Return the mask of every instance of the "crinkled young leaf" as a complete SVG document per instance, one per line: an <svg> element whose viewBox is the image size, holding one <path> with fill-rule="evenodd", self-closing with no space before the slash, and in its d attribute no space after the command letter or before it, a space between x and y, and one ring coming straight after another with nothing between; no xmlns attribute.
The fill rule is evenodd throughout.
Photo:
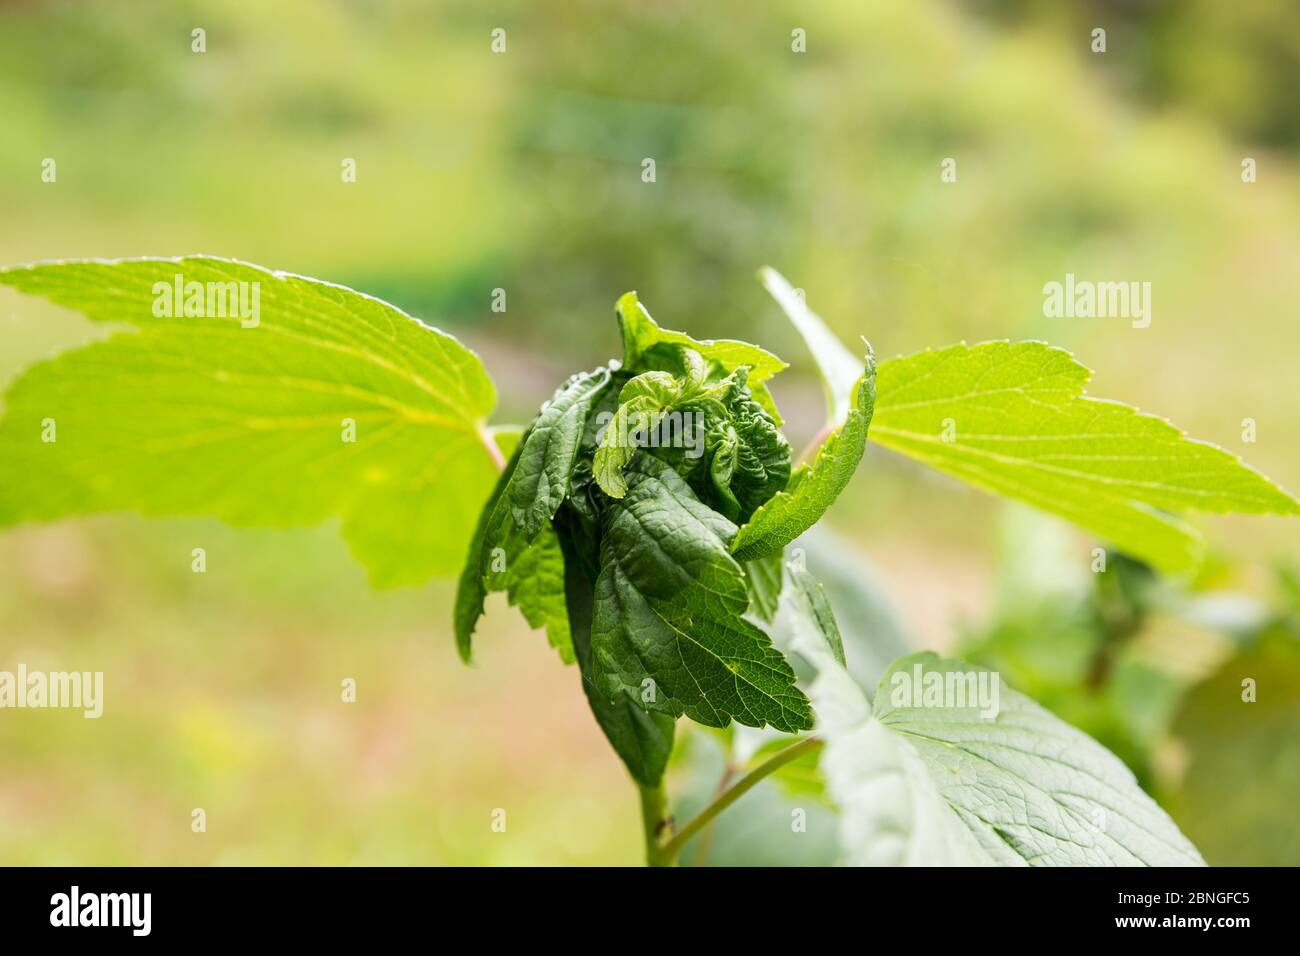
<svg viewBox="0 0 1300 956"><path fill-rule="evenodd" d="M495 391L477 356L451 337L372 297L329 283L211 257L46 263L0 271L0 282L104 322L128 324L132 329L35 365L11 387L0 424L0 525L100 512L131 511L160 516L207 515L245 526L293 526L341 517L343 536L377 585L412 584L456 570L486 491L495 477L494 448L483 423L495 404ZM184 316L184 296L166 316L161 289L174 287L177 274L190 283L243 284L248 318ZM41 441L46 421L54 423L56 442Z"/></svg>
<svg viewBox="0 0 1300 956"><path fill-rule="evenodd" d="M978 669L925 652L899 659L882 678L873 704L823 652L822 671L810 690L826 745L821 763L831 798L841 809L841 846L845 862L860 865L1138 865L1169 866L1202 865L1201 857L1166 814L1143 792L1125 764L1095 741L1012 689L999 684L996 716L989 720L979 706L935 706L934 702L893 696L920 673L923 689L927 679L978 681Z"/></svg>
<svg viewBox="0 0 1300 956"><path fill-rule="evenodd" d="M516 524L527 539L532 539L544 524L552 518L567 494L580 443L592 403L610 381L610 369L602 368L590 373L579 373L564 384L541 410L530 428L521 448L519 464L510 483L508 493L511 510Z"/></svg>
<svg viewBox="0 0 1300 956"><path fill-rule="evenodd" d="M750 603L742 570L726 550L736 526L703 504L672 468L645 454L628 468L628 496L609 505L604 525L592 631L593 669L597 687L611 697L619 693L642 695L648 685L655 691L646 705L665 714L685 715L710 726L725 726L733 719L750 726L770 725L789 732L809 728L812 718L806 697L794 687L795 674L764 632L742 617Z"/></svg>
<svg viewBox="0 0 1300 956"><path fill-rule="evenodd" d="M677 371L678 360L675 346L685 346L704 357L719 362L729 373L744 365L749 367L748 384L754 399L780 424L781 418L765 382L786 367L787 363L758 346L735 340L697 340L683 333L662 328L652 318L633 292L628 292L617 301L616 310L622 332L624 351L623 366L631 371L662 370Z"/></svg>
<svg viewBox="0 0 1300 956"><path fill-rule="evenodd" d="M812 462L801 465L791 476L788 486L757 509L747 523L740 528L732 544L733 555L743 561L780 553L787 545L817 522L847 485L862 458L873 416L876 368L872 354L868 350L865 372L859 380L847 418L840 426L832 430Z"/></svg>
<svg viewBox="0 0 1300 956"><path fill-rule="evenodd" d="M634 421L650 422L645 426L650 432L659 427L661 410L670 409L680 401L683 393L683 383L666 371L651 371L642 373L629 380L620 391L618 407L605 430L602 441L594 452L592 474L598 485L606 494L614 498L621 498L626 494L627 486L622 473L644 442L634 441Z"/></svg>
<svg viewBox="0 0 1300 956"><path fill-rule="evenodd" d="M630 379L622 388L617 408L594 455L593 474L600 488L612 498L622 498L627 488L622 471L641 450L669 464L689 482L699 499L731 520L746 519L756 508L789 483L791 448L770 415L754 400L747 388L748 365L719 375L717 366L685 346L672 346L680 355L685 371L679 375L659 370L644 372Z"/></svg>
<svg viewBox="0 0 1300 956"><path fill-rule="evenodd" d="M723 467L716 467L722 451L714 448L710 475L712 488L706 499L731 519L745 522L756 510L789 485L791 470L791 449L786 439L770 416L755 402L740 398L732 403L724 443L730 456ZM695 483L695 489L700 492L700 483Z"/></svg>
<svg viewBox="0 0 1300 956"><path fill-rule="evenodd" d="M969 346L962 344L881 363L872 438L876 442L986 490L1014 498L1069 519L1121 549L1167 571L1189 570L1199 562L1203 547L1199 534L1169 512L1193 511L1298 514L1300 502L1224 449L1191 439L1166 420L1145 414L1130 406L1083 395L1091 372L1065 351L1043 343L995 341Z"/></svg>

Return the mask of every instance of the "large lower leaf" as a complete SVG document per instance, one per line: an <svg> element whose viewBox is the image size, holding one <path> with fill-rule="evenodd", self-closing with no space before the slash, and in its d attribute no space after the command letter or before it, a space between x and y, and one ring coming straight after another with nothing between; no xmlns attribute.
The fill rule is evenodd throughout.
<svg viewBox="0 0 1300 956"><path fill-rule="evenodd" d="M815 524L845 488L858 467L866 446L868 430L872 423L876 389L876 368L873 356L868 352L865 372L858 381L846 419L831 430L811 464L805 463L793 472L786 490L779 492L756 510L747 523L740 528L732 544L733 553L739 560L748 561L781 553L784 547Z"/></svg>
<svg viewBox="0 0 1300 956"><path fill-rule="evenodd" d="M954 346L881 363L871 438L878 443L984 489L1021 500L1075 522L1119 548L1169 572L1190 569L1199 562L1203 546L1197 533L1171 513L1190 511L1298 514L1300 503L1227 450L1190 439L1170 423L1123 404L1091 398L1082 394L1091 372L1064 351L1041 342L998 342Z"/></svg>
<svg viewBox="0 0 1300 956"><path fill-rule="evenodd" d="M827 743L822 762L830 796L841 808L841 844L846 863L877 865L1200 865L1201 857L1164 812L1140 788L1125 764L1094 741L1011 688L991 683L995 675L927 653L901 658L882 677L873 706L842 670L827 662L824 650L821 673L810 691ZM930 697L933 681L945 689ZM993 699L995 716L984 706Z"/></svg>
<svg viewBox="0 0 1300 956"><path fill-rule="evenodd" d="M34 366L9 390L0 427L0 525L107 511L134 511L150 515L211 515L239 525L290 527L341 517L343 535L378 585L410 584L457 570L481 503L496 474L494 445L483 423L495 404L495 391L477 356L453 338L376 299L339 286L224 259L190 258L49 263L0 271L0 282L102 321L130 325L129 330Z"/></svg>
<svg viewBox="0 0 1300 956"><path fill-rule="evenodd" d="M698 501L686 482L665 464L643 453L628 467L628 495L609 504L604 524L592 630L593 669L597 687L610 697L630 692L654 710L675 715L684 714L701 723L723 727L733 719L750 726L770 725L789 732L810 728L812 720L806 697L796 689L794 672L764 632L743 617L750 602L743 571L726 550L736 526Z"/></svg>

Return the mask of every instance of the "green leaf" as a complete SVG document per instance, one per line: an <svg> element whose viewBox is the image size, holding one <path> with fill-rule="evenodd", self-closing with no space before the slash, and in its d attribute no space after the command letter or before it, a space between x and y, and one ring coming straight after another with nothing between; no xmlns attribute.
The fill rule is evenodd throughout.
<svg viewBox="0 0 1300 956"><path fill-rule="evenodd" d="M1224 449L1190 439L1170 423L1125 405L1084 396L1084 388L1092 373L1066 352L1043 343L998 341L969 346L962 344L881 363L872 440L988 491L1023 501L1071 520L1119 548L1169 572L1193 569L1204 549L1198 533L1169 512L1197 511L1298 514L1300 502Z"/></svg>
<svg viewBox="0 0 1300 956"><path fill-rule="evenodd" d="M790 583L789 597L795 612L821 634L836 662L843 666L847 665L843 642L830 602L822 585L799 562L789 562L785 565Z"/></svg>
<svg viewBox="0 0 1300 956"><path fill-rule="evenodd" d="M591 646L594 576L597 572L596 546L583 530L583 521L575 510L566 506L557 515L555 528L564 559L565 595L575 654L578 662L584 692L597 723L633 778L644 787L656 787L660 782L673 750L675 722L673 716L645 711L627 692L609 697L597 688L594 679Z"/></svg>
<svg viewBox="0 0 1300 956"><path fill-rule="evenodd" d="M491 590L493 549L502 549L498 554L508 562L509 554L504 548L511 520L504 496L518 465L519 455L517 447L480 512L477 523L459 579L453 614L454 626L458 652L463 661L470 663L472 656L472 637L478 621L482 617L487 593ZM501 570L508 568L508 563Z"/></svg>
<svg viewBox="0 0 1300 956"><path fill-rule="evenodd" d="M796 689L794 673L763 631L742 617L750 603L743 572L726 550L736 526L698 501L688 485L669 466L645 454L637 458L627 471L629 490L625 498L612 502L605 516L592 631L593 669L597 686L610 697L628 692L660 712L686 716L710 726L725 726L733 719L750 726L770 725L789 732L808 728L813 721L806 697Z"/></svg>
<svg viewBox="0 0 1300 956"><path fill-rule="evenodd" d="M487 593L505 590L510 604L518 607L532 628L545 628L550 645L556 649L566 664L575 660L564 596L564 560L559 544L548 518L530 541L515 524L506 500L519 474L531 429L520 442L482 510L459 581L454 608L454 623L458 652L466 663L471 661L472 635L483 612Z"/></svg>
<svg viewBox="0 0 1300 956"><path fill-rule="evenodd" d="M833 424L841 423L847 418L859 380L864 372L863 362L843 345L839 338L829 329L821 318L809 309L804 300L783 276L773 268L765 266L759 272L760 280L802 336L820 371L827 402L828 421Z"/></svg>
<svg viewBox="0 0 1300 956"><path fill-rule="evenodd" d="M824 590L835 613L849 672L861 686L874 687L887 666L913 648L868 556L820 523L795 541L789 550L791 560L801 559ZM779 648L786 647L774 625L772 637Z"/></svg>
<svg viewBox="0 0 1300 956"><path fill-rule="evenodd" d="M672 408L682 398L683 386L667 371L650 371L638 375L626 382L620 392L617 410L605 429L601 443L594 452L592 474L601 490L612 498L623 498L628 488L622 472L641 448L634 439L634 422L641 420L645 431L652 431L660 426L662 412Z"/></svg>
<svg viewBox="0 0 1300 956"><path fill-rule="evenodd" d="M778 554L743 564L744 571L749 583L750 603L750 610L763 620L771 622L777 612L784 583L783 563L782 555Z"/></svg>
<svg viewBox="0 0 1300 956"><path fill-rule="evenodd" d="M983 672L988 696L971 707L971 699L923 697L934 681L975 691L981 672L967 664L924 653L901 658L883 675L872 707L843 670L826 669L810 692L822 721L819 730L827 741L821 764L831 797L841 809L841 844L846 862L861 865L1201 865L1201 857L1164 812L1139 787L1131 772L1112 753L1019 693L991 682L997 675ZM903 698L903 688L916 687L916 698ZM982 706L991 699L996 704L993 718Z"/></svg>
<svg viewBox="0 0 1300 956"><path fill-rule="evenodd" d="M732 544L733 554L740 560L745 561L780 553L784 547L815 524L847 485L856 470L865 450L868 429L872 423L876 372L874 358L868 349L865 372L858 382L846 420L830 432L811 464L803 463L791 476L788 486L757 509L747 523L740 528Z"/></svg>
<svg viewBox="0 0 1300 956"><path fill-rule="evenodd" d="M529 430L521 448L519 465L511 481L508 492L511 509L516 524L528 539L532 539L544 524L552 518L569 491L571 476L588 416L593 403L610 381L610 369L602 368L590 373L579 373L566 382L542 408Z"/></svg>
<svg viewBox="0 0 1300 956"><path fill-rule="evenodd" d="M554 531L549 522L540 527L537 536L529 543L517 531L511 535L511 543L519 542L515 548L508 548L507 567L504 584L509 603L517 606L532 628L545 629L550 645L557 650L566 665L575 661L564 595L564 560ZM511 549L517 552L513 557L508 556Z"/></svg>
<svg viewBox="0 0 1300 956"><path fill-rule="evenodd" d="M705 358L718 361L729 373L742 366L749 366L748 384L755 400L780 424L781 419L765 382L788 366L786 362L758 346L735 340L697 340L685 334L660 327L639 301L635 292L628 292L617 301L616 310L622 332L624 351L624 367L632 371L659 370L675 371L676 359L674 351L664 346L687 346Z"/></svg>
<svg viewBox="0 0 1300 956"><path fill-rule="evenodd" d="M343 536L377 585L416 584L435 574L453 574L473 530L474 517L495 475L497 450L483 423L495 404L495 391L477 356L455 340L381 301L336 285L215 257L50 263L0 271L0 283L76 310L96 321L128 324L132 329L34 366L9 390L0 427L0 525L109 511L134 511L153 516L207 515L245 526L284 527L341 518ZM183 315L154 315L154 307L178 276L195 283L244 283L248 319ZM45 421L53 421L57 442L41 441ZM355 423L355 442L344 441L347 419Z"/></svg>

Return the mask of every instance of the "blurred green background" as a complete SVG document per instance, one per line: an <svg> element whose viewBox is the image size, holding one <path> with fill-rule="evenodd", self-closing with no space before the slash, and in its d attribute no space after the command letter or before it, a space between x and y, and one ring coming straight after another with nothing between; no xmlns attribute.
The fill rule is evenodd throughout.
<svg viewBox="0 0 1300 956"><path fill-rule="evenodd" d="M459 336L481 354L503 393L498 422L523 421L567 374L615 354L614 298L633 287L665 326L757 341L793 362L774 388L796 448L813 432L821 398L806 352L752 276L764 262L781 269L846 340L866 334L883 357L962 339L1049 338L1098 370L1091 392L1140 405L1238 453L1293 490L1300 478L1300 7L1263 0L1162 2L688 3L682 0L611 3L149 2L126 4L0 3L0 264L49 258L214 253L336 281L385 298ZM500 603L492 603L472 670L457 663L449 629L450 584L375 594L332 528L239 533L210 522L105 518L12 530L0 536L0 666L105 671L105 718L60 711L0 712L0 863L639 863L636 795L589 717L576 677ZM1217 556L1197 582L1154 582L1138 567L1091 575L1089 540L873 450L829 520L858 550L835 554L839 572L871 573L910 642L998 664L1010 681L1117 750L1213 863L1300 863L1293 812L1300 795L1300 682L1296 526L1278 519L1207 520ZM98 333L79 317L0 291L0 378ZM1067 274L1152 283L1153 322L1043 318L1042 286ZM717 833L711 862L758 859L771 826ZM685 795L711 787L688 752L673 781ZM1260 703L1240 703L1241 677L1259 680ZM190 550L207 548L208 574L190 573ZM358 680L357 704L339 702L340 680ZM781 794L756 790L750 820ZM207 810L207 833L190 832L193 807ZM939 181L944 157L957 159L957 182ZM833 820L810 816L810 848ZM1107 29L1107 52L1090 52L1093 28ZM1258 182L1242 183L1242 158L1256 159ZM192 29L206 29L207 53L191 52ZM357 183L341 182L342 159L356 159ZM493 288L507 290L507 312L490 311ZM1242 443L1242 419L1257 422L1257 442ZM44 158L56 159L57 182L41 182ZM793 29L806 30L806 53L791 51ZM642 182L642 159L656 160L656 182ZM506 29L506 52L489 49L496 27ZM495 809L507 810L506 833L491 830Z"/></svg>

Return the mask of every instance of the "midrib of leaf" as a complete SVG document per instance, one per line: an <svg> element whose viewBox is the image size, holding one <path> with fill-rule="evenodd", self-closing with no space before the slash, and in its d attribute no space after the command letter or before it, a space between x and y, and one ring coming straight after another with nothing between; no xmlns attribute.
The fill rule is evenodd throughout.
<svg viewBox="0 0 1300 956"><path fill-rule="evenodd" d="M1140 863L1145 862L1107 832L1091 826L1091 820L1075 807L1061 801L1058 797L1065 795L1104 808L1108 813L1126 821L1158 841L1174 853L1185 854L1185 849L1148 830L1137 820L1122 811L1122 803L1116 803L1115 798L1124 799L1107 782L1095 777L1090 769L1070 763L1052 755L1016 747L999 741L992 745L997 749L1017 753L1031 759L1054 763L1074 773L1085 774L1090 778L1106 785L1112 797L1104 802L1096 797L1060 789L1049 791L1043 789L1021 774L958 742L932 736L892 725L887 721L881 721L892 732L903 738L912 738L950 749L990 766L1003 773L1014 773L1019 779L1020 784L1038 793L1069 814L1082 825L1090 827L1126 856ZM1010 842L996 823L980 816L972 810L949 803L940 789L940 797L957 814L975 818L1000 837L1010 849L1027 862L1032 862L1033 857L1025 856L1016 845ZM1059 836L1053 832L1025 821L1023 825L1053 839ZM1029 733L1035 732L1035 727L1018 728Z"/></svg>
<svg viewBox="0 0 1300 956"><path fill-rule="evenodd" d="M346 297L354 295L377 306L376 316L387 324L391 338L396 338L396 329L389 311L396 312L407 320L434 334L434 342L443 360L458 368L463 364L458 356L449 354L444 347L446 335L391 305L368 295L325 281L283 272L273 272L272 276L285 282L285 288L291 288L294 282L301 282L326 295L341 312L353 320L351 324L341 326L344 331L360 331L366 335L376 335L376 331L366 319L351 308ZM332 341L328 338L298 335L287 328L272 324L267 327L273 332L312 343L363 359L394 373L405 374L412 383L443 404L451 407L453 403L407 363L398 365L371 351L350 346L341 336ZM308 328L325 328L325 324L314 320L308 314L302 314L302 324ZM224 272L232 281L239 281L232 273ZM222 266L214 265L214 271L223 272Z"/></svg>
<svg viewBox="0 0 1300 956"><path fill-rule="evenodd" d="M263 321L254 329L228 328L238 320L191 318L182 321L205 323L205 335L223 331L230 335L270 334L359 360L402 379L446 410L470 403L467 395L455 398L438 388L408 362L396 363L366 347L366 340L381 341L375 322L382 320L390 331L389 342L398 338L390 311L430 333L426 344L439 353L429 359L459 370L465 360L445 348L447 336L388 303L330 282L284 272L266 270L252 264L212 257L194 257L190 260L230 282L249 281L243 274L226 269L226 262L262 273L273 293L270 303L263 299L262 306L275 303L279 294L292 301L285 308L297 307L295 323L317 334L307 334L273 321ZM351 394L403 412L413 420L461 431L477 431L478 423L414 408L395 399L348 384L275 376L252 376L227 370L214 370L196 363L193 370L229 381L271 381L308 390ZM90 295L140 302L139 293L126 294L120 287L96 283L84 276L61 274L63 284L84 286ZM327 299L334 309L351 322L336 322L331 312L317 310L312 317L313 305L294 287L300 282ZM175 319L149 321L133 318L128 313L118 320L161 334L177 325ZM85 260L94 264L167 264L185 268L187 259L129 259L125 260ZM341 292L374 303L375 313L366 317L352 309ZM30 291L23 285L16 286L22 291Z"/></svg>
<svg viewBox="0 0 1300 956"><path fill-rule="evenodd" d="M0 282L111 327L114 334L31 367L10 389L0 430L17 479L0 502L0 517L5 523L103 511L130 511L159 516L210 514L239 525L283 526L341 517L344 537L378 583L415 583L430 573L444 573L467 528L459 517L438 528L438 507L472 508L485 470L500 467L501 454L485 423L496 393L477 356L454 339L378 299L329 283L208 256L175 259L93 260L0 269ZM170 316L153 316L154 282L170 283L175 273L198 283L260 283L260 323L244 329L232 305L226 317L184 316L182 299ZM20 424L47 408L59 421L59 451L36 453ZM339 440L340 419L355 418L360 431L352 442Z"/></svg>
<svg viewBox="0 0 1300 956"><path fill-rule="evenodd" d="M937 436L876 424L871 431L871 437L894 436L918 443L937 446L958 455L966 455L1016 467L1032 467L1053 475L1097 485L1128 489L1138 488L1203 498L1213 503L1208 510L1230 510L1222 502L1223 493L1193 488L1187 488L1165 482L1112 477L1045 463L1042 456L1017 458L966 444L971 439L1009 442L1041 440L1022 436L985 436L960 433L957 442L946 442ZM1135 456L1095 455L1091 456L1069 456L1073 460L1114 461L1184 461L1184 456ZM1180 473L1181 478L1213 477L1230 473L1231 469L1217 469L1210 471ZM1269 499L1248 493L1233 491L1235 497L1257 503L1262 508L1269 509ZM1089 441L1101 436L1083 433L1052 436L1051 440L1074 441L1082 440ZM1183 441L1194 442L1216 450L1217 446L1184 437ZM1144 438L1139 434L1124 434L1105 437ZM890 446L889 441L881 441L881 445ZM890 411L901 407L891 404ZM1078 401L1090 401L1083 397Z"/></svg>

